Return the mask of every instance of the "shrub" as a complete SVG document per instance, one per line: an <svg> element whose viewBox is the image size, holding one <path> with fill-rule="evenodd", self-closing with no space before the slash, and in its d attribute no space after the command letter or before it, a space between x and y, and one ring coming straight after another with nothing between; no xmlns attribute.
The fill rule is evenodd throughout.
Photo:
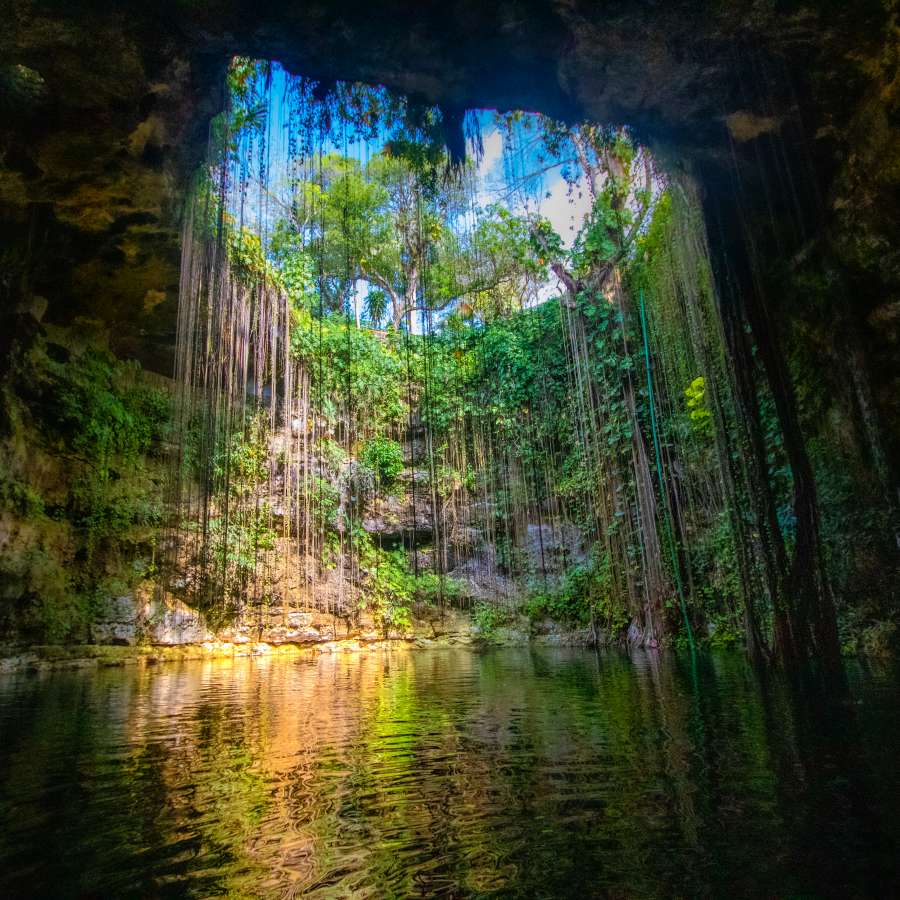
<svg viewBox="0 0 900 900"><path fill-rule="evenodd" d="M408 558L403 551L385 551L374 547L368 534L360 530L354 534L362 566L367 574L366 583L359 604L359 610L371 612L377 625L387 638L393 629L402 632L409 628L412 622L411 605L415 594L416 580L409 568Z"/></svg>
<svg viewBox="0 0 900 900"><path fill-rule="evenodd" d="M495 605L480 601L474 605L472 616L473 622L483 639L489 641L495 637L497 629L507 624L509 620L509 615L507 611Z"/></svg>
<svg viewBox="0 0 900 900"><path fill-rule="evenodd" d="M572 567L555 588L535 590L525 603L525 613L532 620L547 618L568 625L586 625L591 619L592 614L612 632L617 631L627 625L628 617L625 607L612 591L608 557L604 556Z"/></svg>
<svg viewBox="0 0 900 900"><path fill-rule="evenodd" d="M434 604L442 599L446 602L452 602L458 600L463 594L463 583L452 576L441 576L430 572L420 573L415 582L414 596L417 603Z"/></svg>
<svg viewBox="0 0 900 900"><path fill-rule="evenodd" d="M403 450L399 443L383 436L379 436L368 442L360 455L360 461L374 472L378 482L385 486L392 485L404 468Z"/></svg>

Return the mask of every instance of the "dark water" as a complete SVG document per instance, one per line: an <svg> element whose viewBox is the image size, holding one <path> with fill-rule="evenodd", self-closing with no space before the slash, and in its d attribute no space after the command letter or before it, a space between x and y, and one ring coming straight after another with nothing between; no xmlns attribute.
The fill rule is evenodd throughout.
<svg viewBox="0 0 900 900"><path fill-rule="evenodd" d="M0 677L0 897L448 897L899 896L897 839L900 832L897 671L851 670L851 700L837 704L796 693L777 680L762 686L738 654L701 658L693 672L687 659L524 649L476 654L462 651L326 656L313 660L265 659Z"/></svg>

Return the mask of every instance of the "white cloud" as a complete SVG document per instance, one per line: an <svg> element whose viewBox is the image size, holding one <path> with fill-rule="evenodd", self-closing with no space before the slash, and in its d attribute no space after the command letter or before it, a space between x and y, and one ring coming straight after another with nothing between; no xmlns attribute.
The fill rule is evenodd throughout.
<svg viewBox="0 0 900 900"><path fill-rule="evenodd" d="M576 183L571 191L569 184L557 172L546 187L538 205L539 212L549 220L555 230L561 237L565 246L570 248L590 209L590 199L580 183Z"/></svg>
<svg viewBox="0 0 900 900"><path fill-rule="evenodd" d="M502 159L504 148L501 132L494 126L492 126L482 134L483 156L479 162L478 175L480 179L486 180L497 174L492 171Z"/></svg>
<svg viewBox="0 0 900 900"><path fill-rule="evenodd" d="M548 219L567 247L571 246L590 208L589 200L583 189L579 198L580 185L576 184L571 192L568 184L562 177L559 168L552 169L541 176L541 187L533 197L523 198L521 191L509 184L507 180L507 168L504 164L505 145L502 132L492 122L483 126L482 139L484 153L479 163L477 173L479 182L476 197L478 205L484 207L498 201L518 212L537 212ZM540 164L535 159L535 167Z"/></svg>

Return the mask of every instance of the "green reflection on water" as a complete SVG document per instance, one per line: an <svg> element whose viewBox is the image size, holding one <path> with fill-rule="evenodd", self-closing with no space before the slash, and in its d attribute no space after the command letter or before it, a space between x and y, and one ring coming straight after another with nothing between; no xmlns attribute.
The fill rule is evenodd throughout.
<svg viewBox="0 0 900 900"><path fill-rule="evenodd" d="M781 682L761 683L738 655L701 657L695 672L686 658L523 649L478 654L462 651L323 656L314 660L242 659L140 669L9 677L0 684L0 892L5 896L277 897L805 895L863 894L896 875L893 848L898 779L886 746L897 746L896 673L857 673L850 705L797 694Z"/></svg>

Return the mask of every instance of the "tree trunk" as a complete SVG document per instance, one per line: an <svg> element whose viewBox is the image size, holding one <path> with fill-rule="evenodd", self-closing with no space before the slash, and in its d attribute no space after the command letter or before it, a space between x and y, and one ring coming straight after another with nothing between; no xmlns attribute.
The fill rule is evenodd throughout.
<svg viewBox="0 0 900 900"><path fill-rule="evenodd" d="M727 342L752 451L752 466L758 477L761 494L755 501L755 512L760 530L771 534L773 559L767 563L769 581L775 616L775 643L777 656L786 663L817 655L826 672L841 672L841 666L834 605L824 569L820 543L818 503L813 472L801 430L794 388L777 334L771 324L768 299L754 261L754 252L747 231L747 219L730 175L709 168L704 172L703 209L710 235L714 275ZM788 562L766 467L765 452L753 377L753 360L743 326L744 318L748 324L773 400L794 487L793 508L796 524L796 544L792 560Z"/></svg>

